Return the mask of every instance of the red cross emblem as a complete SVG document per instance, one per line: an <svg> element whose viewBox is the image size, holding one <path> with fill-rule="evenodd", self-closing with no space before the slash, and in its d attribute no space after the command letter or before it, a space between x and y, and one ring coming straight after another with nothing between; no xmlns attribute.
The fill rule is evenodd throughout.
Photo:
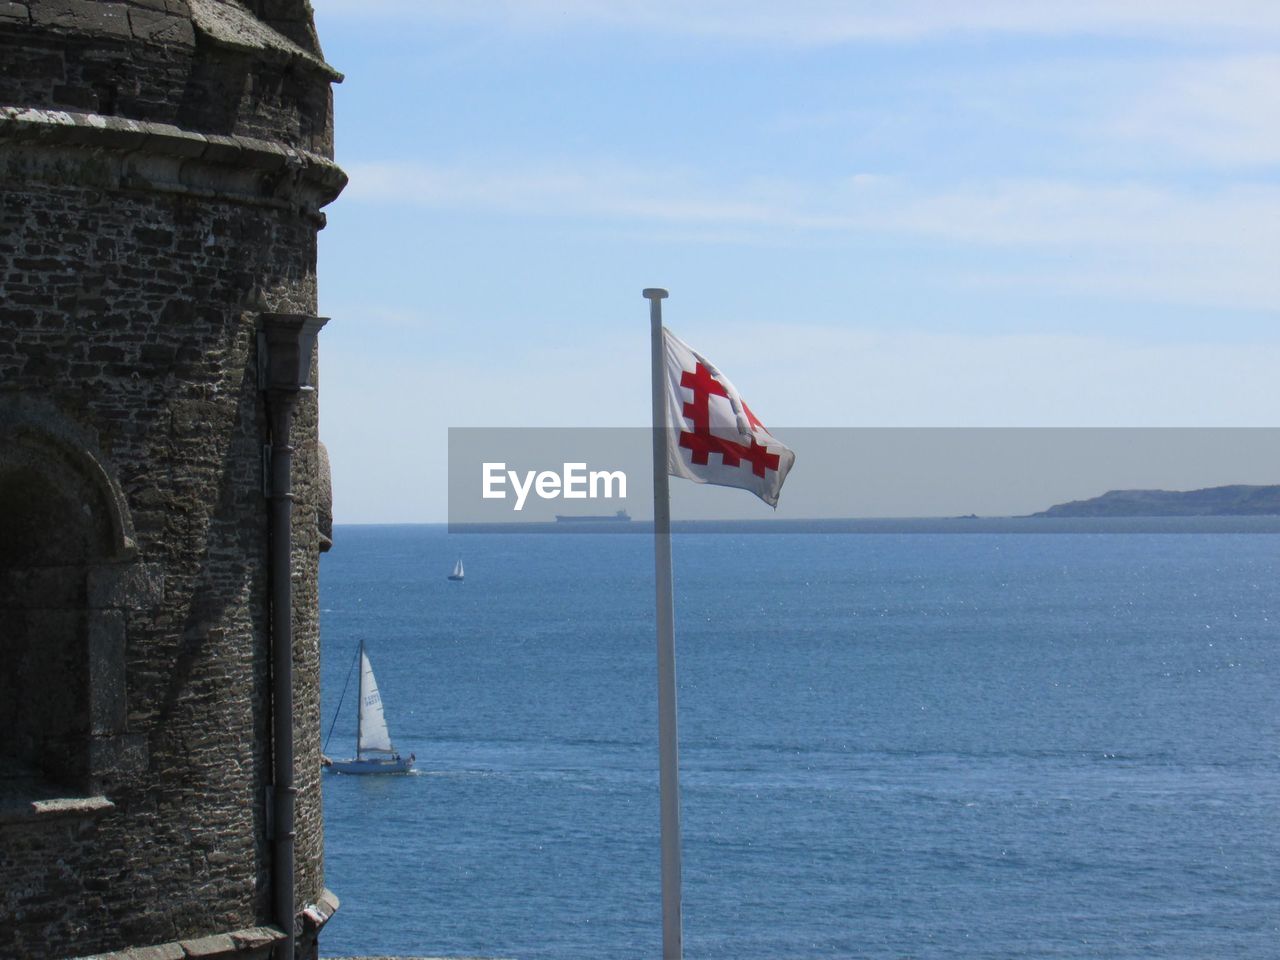
<svg viewBox="0 0 1280 960"><path fill-rule="evenodd" d="M745 463L750 464L753 473L762 479L768 470L778 471L780 460L778 454L772 454L753 437L748 445L714 436L710 431L710 396L728 397L728 393L703 364L697 361L694 372L682 371L680 385L693 391L693 400L683 404L682 415L692 423L693 431L681 431L679 438L679 446L690 450L692 463L696 465L708 465L708 454L715 453L720 455L724 466L739 468ZM763 430L763 425L743 402L743 410L751 427Z"/></svg>

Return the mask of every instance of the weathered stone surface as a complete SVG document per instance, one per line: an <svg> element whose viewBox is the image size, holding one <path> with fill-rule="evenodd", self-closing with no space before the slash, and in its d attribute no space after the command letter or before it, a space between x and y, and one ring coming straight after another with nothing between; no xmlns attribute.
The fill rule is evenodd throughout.
<svg viewBox="0 0 1280 960"><path fill-rule="evenodd" d="M272 927L253 927L208 936L161 943L80 957L77 960L183 960L267 960L274 945L285 937L281 931Z"/></svg>
<svg viewBox="0 0 1280 960"><path fill-rule="evenodd" d="M294 32L263 24L256 44L201 43L184 0L35 0L28 5L0 1L0 452L0 725L0 957L24 959L99 954L115 959L266 956L275 940L264 795L271 776L267 501L263 498L262 447L271 438L256 378L256 317L264 311L315 314L316 231L344 179L332 163L329 73L304 43L311 22L304 3L281 2L272 14ZM317 406L309 394L295 417L294 644L297 781L297 908L309 930L326 920L319 779Z"/></svg>
<svg viewBox="0 0 1280 960"><path fill-rule="evenodd" d="M0 104L18 104L50 110L65 110L169 124L194 132L250 137L332 157L331 82L342 78L311 49L255 17L239 3L206 0L194 10L183 0L130 0L130 4L93 0L32 0L31 6L0 0ZM310 26L305 26L293 32L305 42ZM88 42L93 42L92 55L85 55Z"/></svg>
<svg viewBox="0 0 1280 960"><path fill-rule="evenodd" d="M93 568L87 573L87 606L94 609L132 609L156 606L163 601L164 579L163 568L160 564L134 563L104 565Z"/></svg>
<svg viewBox="0 0 1280 960"><path fill-rule="evenodd" d="M185 953L178 944L170 943L166 944L129 949L120 960L184 960Z"/></svg>
<svg viewBox="0 0 1280 960"><path fill-rule="evenodd" d="M224 956L228 953L235 951L238 947L228 934L218 934L197 939L181 941L179 945L183 951L180 955L193 958L207 958Z"/></svg>
<svg viewBox="0 0 1280 960"><path fill-rule="evenodd" d="M104 797L39 800L31 802L32 814L42 817L97 815L113 809L113 804Z"/></svg>
<svg viewBox="0 0 1280 960"><path fill-rule="evenodd" d="M235 2L222 2L218 0L188 0L193 21L198 29L216 42L230 48L243 51L265 53L293 60L304 66L318 71L334 80L340 80L342 76L317 56L274 28L271 21L260 19Z"/></svg>
<svg viewBox="0 0 1280 960"><path fill-rule="evenodd" d="M93 736L90 743L90 769L98 772L99 781L105 778L115 783L135 781L147 772L149 765L148 738L140 734L116 734L112 735Z"/></svg>
<svg viewBox="0 0 1280 960"><path fill-rule="evenodd" d="M29 6L33 22L38 25L112 36L125 37L130 36L127 9L124 3L105 2L105 0L30 0Z"/></svg>
<svg viewBox="0 0 1280 960"><path fill-rule="evenodd" d="M284 934L279 928L268 926L261 926L232 932L230 936L237 949L243 952L257 951L270 947L283 938Z"/></svg>
<svg viewBox="0 0 1280 960"><path fill-rule="evenodd" d="M212 193L258 205L297 207L318 223L324 220L318 209L338 194L347 181L344 173L328 158L254 137L209 135L184 130L171 124L41 108L0 106L0 176L62 184L72 180L103 189L126 189L196 194L202 197Z"/></svg>
<svg viewBox="0 0 1280 960"><path fill-rule="evenodd" d="M186 47L193 46L195 41L194 30L189 16L178 15L168 12L161 3L158 8L148 9L144 6L133 6L129 8L128 15L132 35L136 38L154 43L175 44Z"/></svg>

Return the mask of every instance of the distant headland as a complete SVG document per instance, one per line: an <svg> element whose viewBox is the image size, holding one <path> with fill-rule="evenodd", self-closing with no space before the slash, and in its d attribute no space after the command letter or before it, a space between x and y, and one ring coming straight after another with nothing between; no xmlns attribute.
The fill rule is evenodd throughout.
<svg viewBox="0 0 1280 960"><path fill-rule="evenodd" d="M1174 491L1153 489L1112 490L1094 498L1057 504L1031 517L1165 517L1188 516L1245 516L1280 515L1280 485L1228 485L1187 491Z"/></svg>

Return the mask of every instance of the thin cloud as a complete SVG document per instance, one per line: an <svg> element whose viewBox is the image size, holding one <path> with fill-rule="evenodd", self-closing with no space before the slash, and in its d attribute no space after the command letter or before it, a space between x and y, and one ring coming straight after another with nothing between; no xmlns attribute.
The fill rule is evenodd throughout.
<svg viewBox="0 0 1280 960"><path fill-rule="evenodd" d="M501 0L481 4L468 0L440 0L429 5L418 0L314 0L320 15L404 20L474 22L510 29L562 30L585 27L789 45L821 45L863 41L893 41L959 34L1184 36L1202 40L1207 37L1275 35L1280 32L1280 9L1270 0L1223 0L1209 5L1200 0L979 0L963 4L948 0L899 0L891 4L829 0L797 0L783 5L773 0L703 0L695 5L671 0Z"/></svg>
<svg viewBox="0 0 1280 960"><path fill-rule="evenodd" d="M1153 79L1115 107L1097 132L1111 142L1152 151L1171 151L1187 159L1219 167L1242 166L1264 166L1280 164L1280 57L1249 55L1202 61L1178 61L1162 65Z"/></svg>
<svg viewBox="0 0 1280 960"><path fill-rule="evenodd" d="M841 222L816 211L804 212L792 186L776 181L765 181L730 192L701 188L689 175L676 171L655 172L612 164L504 168L448 167L406 162L349 164L350 186L345 196L348 200L415 204L422 207L545 217L596 218L716 225L793 226L838 226Z"/></svg>
<svg viewBox="0 0 1280 960"><path fill-rule="evenodd" d="M1157 187L1139 182L1094 183L1030 179L996 180L928 189L898 179L862 174L820 182L761 180L724 185L701 181L684 171L648 170L608 164L502 170L399 163L350 166L351 184L345 201L394 204L495 215L603 223L628 231L645 224L684 234L686 240L737 233L745 242L761 242L773 234L783 243L805 234L819 244L875 235L909 236L958 250L980 247L1003 251L987 282L1003 275L1011 283L1102 291L1159 300L1270 308L1280 301L1280 278L1269 262L1280 247L1280 185L1253 183L1200 189ZM1044 254L1061 261L1052 271L1028 274L1018 253Z"/></svg>
<svg viewBox="0 0 1280 960"><path fill-rule="evenodd" d="M717 363L734 372L735 382L752 384L753 404L770 409L770 426L1151 426L1270 426L1269 401L1274 365L1280 361L1280 347L1270 343L1150 342L1117 336L1044 334L964 334L911 331L880 331L791 323L735 325L701 334L698 345L709 352L715 343ZM840 376L808 375L777 386L783 372L814 369L816 358L839 358Z"/></svg>
<svg viewBox="0 0 1280 960"><path fill-rule="evenodd" d="M642 168L604 162L505 168L390 162L350 164L346 202L409 204L430 208L553 218L637 220L722 227L740 225L823 231L886 231L992 245L1096 245L1106 247L1224 246L1236 243L1280 249L1280 186L1267 183L1237 183L1199 190L1159 187L1140 182L1090 182L1048 179L1000 179L929 189L898 178L862 173L817 182L764 177L725 185L698 178L688 171Z"/></svg>
<svg viewBox="0 0 1280 960"><path fill-rule="evenodd" d="M1102 249L1144 249L1248 247L1265 246L1273 250L1280 244L1280 188L1269 184L1237 185L1202 191L1164 189L1141 183L1089 183L1049 180L1015 180L984 183L890 201L865 222L867 226L953 240L1003 246L1089 246Z"/></svg>

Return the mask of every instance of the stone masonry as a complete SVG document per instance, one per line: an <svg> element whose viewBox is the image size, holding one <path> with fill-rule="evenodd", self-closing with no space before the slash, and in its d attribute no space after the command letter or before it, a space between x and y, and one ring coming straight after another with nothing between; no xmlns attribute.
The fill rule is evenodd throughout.
<svg viewBox="0 0 1280 960"><path fill-rule="evenodd" d="M316 313L316 234L346 178L332 162L331 84L341 78L322 60L307 0L0 0L0 958L77 957L151 948L128 956L264 956L281 937L271 905L272 846L266 797L272 776L268 502L264 495L264 446L271 440L258 375L259 316ZM296 926L300 957L313 954L315 934L337 905L324 887L320 790L317 575L327 478L321 476L316 395L304 394L294 421L293 644L297 802Z"/></svg>

